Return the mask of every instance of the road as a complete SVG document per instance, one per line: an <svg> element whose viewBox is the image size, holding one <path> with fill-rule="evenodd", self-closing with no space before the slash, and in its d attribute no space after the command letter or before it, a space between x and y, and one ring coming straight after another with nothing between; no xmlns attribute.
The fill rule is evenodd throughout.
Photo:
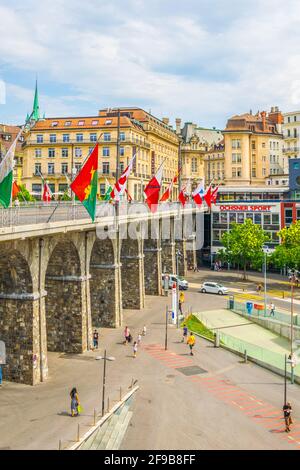
<svg viewBox="0 0 300 470"><path fill-rule="evenodd" d="M288 385L288 396L293 405L295 418L294 432L289 436L285 433L281 412L283 396L283 384L281 378L253 364L242 364L240 358L222 349L216 349L209 343L201 339L197 341L194 358L190 358L186 345L180 342L181 335L174 326L169 328L169 346L167 354L162 349L164 342L164 319L165 305L171 300L163 297L147 297L146 308L141 311L125 311L125 319L135 338L145 323L148 330L137 358L133 360L131 347L122 345L122 329L103 329L100 333L100 351L92 351L78 356L53 353L49 354L50 380L35 387L6 383L0 390L0 448L23 449L57 449L60 438L64 447L75 440L78 422L82 433L86 431L91 423L94 409L101 410L101 394L102 364L94 359L104 348L117 359L108 365L107 376L107 388L111 404L119 395L119 386L125 391L133 378L138 380L140 388L133 405L134 415L122 444L122 449L296 449L300 446L298 442L300 417L299 389L297 385ZM193 307L207 310L225 307L226 299L218 296L204 296L197 293L197 289L191 288L186 294L185 308ZM69 417L69 391L73 386L77 386L84 412L77 420ZM198 366L203 370L189 377L177 369L178 365L185 366ZM190 281L197 284L202 280L199 272L191 275Z"/></svg>

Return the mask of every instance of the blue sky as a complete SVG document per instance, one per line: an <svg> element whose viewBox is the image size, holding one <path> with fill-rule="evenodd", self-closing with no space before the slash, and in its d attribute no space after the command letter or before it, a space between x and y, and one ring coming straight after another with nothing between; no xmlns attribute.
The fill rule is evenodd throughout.
<svg viewBox="0 0 300 470"><path fill-rule="evenodd" d="M238 0L94 0L84 2L77 0L13 0L9 2L0 0L0 122L22 123L27 112L31 110L35 80L38 74L41 110L48 116L95 115L100 108L118 106L141 106L159 117L168 116L173 124L176 117L195 122L202 126L224 127L228 117L235 114L266 109L276 105L283 111L300 109L300 2L296 0L251 0L247 2Z"/></svg>

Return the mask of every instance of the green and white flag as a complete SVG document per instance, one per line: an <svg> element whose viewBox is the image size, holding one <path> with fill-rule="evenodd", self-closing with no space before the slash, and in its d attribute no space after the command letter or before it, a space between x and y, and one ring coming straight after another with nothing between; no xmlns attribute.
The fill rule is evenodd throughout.
<svg viewBox="0 0 300 470"><path fill-rule="evenodd" d="M106 190L104 198L105 201L109 201L111 198L111 193L113 188L112 187L107 179L105 181L105 192Z"/></svg>
<svg viewBox="0 0 300 470"><path fill-rule="evenodd" d="M14 160L15 150L17 142L23 130L21 129L16 138L10 147L0 165L0 203L3 207L7 208L11 205L12 194L13 176Z"/></svg>

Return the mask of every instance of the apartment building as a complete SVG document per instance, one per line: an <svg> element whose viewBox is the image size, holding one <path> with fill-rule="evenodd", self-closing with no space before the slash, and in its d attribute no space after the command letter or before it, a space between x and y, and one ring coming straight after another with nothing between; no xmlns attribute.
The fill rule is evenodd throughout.
<svg viewBox="0 0 300 470"><path fill-rule="evenodd" d="M224 185L225 169L225 153L224 138L219 144L215 144L204 153L203 157L204 167L204 171L205 179L208 185L211 181L216 185Z"/></svg>
<svg viewBox="0 0 300 470"><path fill-rule="evenodd" d="M0 124L0 162L4 157L8 150L16 138L20 130L20 126L16 126L3 124ZM24 137L25 136L21 135L16 145L15 156L14 178L20 183L22 178L23 170L23 151L22 144L24 141Z"/></svg>
<svg viewBox="0 0 300 470"><path fill-rule="evenodd" d="M252 185L256 186L265 185L267 179L271 175L286 175L287 169L286 158L283 153L283 137L282 130L283 116L277 107L273 107L269 113L263 111L253 115L252 112L234 116L228 120L225 130L223 131L225 147L225 184L231 185L244 186Z"/></svg>
<svg viewBox="0 0 300 470"><path fill-rule="evenodd" d="M284 145L283 152L287 159L294 158L300 158L300 111L294 111L292 112L288 112L283 114L283 126Z"/></svg>

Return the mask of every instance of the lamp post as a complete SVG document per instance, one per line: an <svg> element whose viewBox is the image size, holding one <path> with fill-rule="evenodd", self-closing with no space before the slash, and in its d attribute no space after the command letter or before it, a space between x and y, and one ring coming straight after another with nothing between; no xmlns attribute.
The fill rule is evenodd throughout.
<svg viewBox="0 0 300 470"><path fill-rule="evenodd" d="M293 338L294 334L293 327L294 305L294 286L296 278L295 273L294 271L291 276L291 309L290 324L291 322L290 329L290 336L291 344L290 355L289 357L291 361L291 382L293 385L294 381L294 373L293 354Z"/></svg>
<svg viewBox="0 0 300 470"><path fill-rule="evenodd" d="M266 317L267 309L267 255L270 251L269 247L266 245L265 244L262 248L264 253L264 314Z"/></svg>
<svg viewBox="0 0 300 470"><path fill-rule="evenodd" d="M165 333L165 350L167 350L168 344L168 315L169 313L168 306L166 306L166 310L165 314L166 316Z"/></svg>
<svg viewBox="0 0 300 470"><path fill-rule="evenodd" d="M177 250L176 253L176 323L178 329L179 327L179 257L181 257L183 256L179 250Z"/></svg>
<svg viewBox="0 0 300 470"><path fill-rule="evenodd" d="M287 364L290 363L293 370L293 362L291 359L287 358L287 355L285 355L285 360L284 377L284 405L288 404L287 403ZM291 376L291 383L293 383L292 380L292 373Z"/></svg>
<svg viewBox="0 0 300 470"><path fill-rule="evenodd" d="M104 361L103 374L102 396L102 416L104 416L105 404L105 399L106 381L106 362L109 361L114 361L115 359L116 358L107 356L106 349L104 352L104 356L98 356L94 359L98 360L102 360Z"/></svg>

